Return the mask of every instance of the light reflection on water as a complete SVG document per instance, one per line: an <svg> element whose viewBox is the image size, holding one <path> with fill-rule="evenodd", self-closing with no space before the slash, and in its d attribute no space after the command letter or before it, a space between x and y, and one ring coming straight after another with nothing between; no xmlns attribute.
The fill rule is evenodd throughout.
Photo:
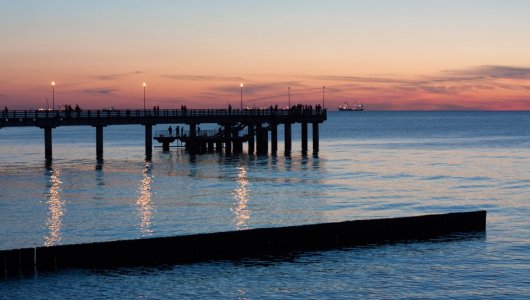
<svg viewBox="0 0 530 300"><path fill-rule="evenodd" d="M62 219L65 212L64 201L61 197L61 179L60 181L61 171L52 168L46 171L50 181L48 182L49 190L45 196L48 210L46 222L46 226L48 229L48 234L44 238L44 246L52 246L60 243L61 237Z"/></svg>
<svg viewBox="0 0 530 300"><path fill-rule="evenodd" d="M232 210L234 214L234 221L235 225L238 230L248 229L248 223L250 219L251 212L248 206L250 189L249 188L249 181L247 177L247 173L246 166L239 166L238 169L237 186L233 193L235 201Z"/></svg>
<svg viewBox="0 0 530 300"><path fill-rule="evenodd" d="M140 220L138 226L143 236L151 235L154 231L152 228L152 221L151 221L154 209L154 204L152 200L152 185L153 181L152 166L152 162L147 162L143 171L143 176L138 186L138 195L136 203L138 215Z"/></svg>

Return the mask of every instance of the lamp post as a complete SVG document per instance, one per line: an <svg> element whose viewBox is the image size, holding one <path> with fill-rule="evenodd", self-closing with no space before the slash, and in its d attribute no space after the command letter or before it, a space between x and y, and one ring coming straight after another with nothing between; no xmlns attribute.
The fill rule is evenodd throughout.
<svg viewBox="0 0 530 300"><path fill-rule="evenodd" d="M325 86L323 86L322 95L322 108L324 108L325 100Z"/></svg>
<svg viewBox="0 0 530 300"><path fill-rule="evenodd" d="M147 83L143 82L143 93L144 91L143 98L143 105L144 103L143 107L145 111L146 107L146 84Z"/></svg>
<svg viewBox="0 0 530 300"><path fill-rule="evenodd" d="M243 83L240 83L240 93L241 91L240 96L240 109L243 110Z"/></svg>
<svg viewBox="0 0 530 300"><path fill-rule="evenodd" d="M290 103L291 103L290 100L291 100L290 97L291 99L290 87L289 85L288 90L288 108L289 110L291 106Z"/></svg>
<svg viewBox="0 0 530 300"><path fill-rule="evenodd" d="M54 99L54 93L55 81L53 81L51 82L52 88L52 109L55 110Z"/></svg>

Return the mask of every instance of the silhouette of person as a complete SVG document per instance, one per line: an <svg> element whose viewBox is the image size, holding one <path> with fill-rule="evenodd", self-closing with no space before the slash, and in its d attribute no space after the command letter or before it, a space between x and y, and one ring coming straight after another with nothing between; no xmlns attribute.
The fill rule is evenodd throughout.
<svg viewBox="0 0 530 300"><path fill-rule="evenodd" d="M169 137L172 137L172 128L173 127L169 126L168 130L169 134Z"/></svg>

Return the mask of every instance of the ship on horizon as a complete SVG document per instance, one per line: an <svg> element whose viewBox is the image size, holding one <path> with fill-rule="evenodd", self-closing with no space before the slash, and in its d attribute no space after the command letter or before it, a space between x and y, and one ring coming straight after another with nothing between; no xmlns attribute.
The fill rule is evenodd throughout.
<svg viewBox="0 0 530 300"><path fill-rule="evenodd" d="M350 106L347 101L338 107L339 111L364 111L364 107L363 104L355 104L354 106Z"/></svg>

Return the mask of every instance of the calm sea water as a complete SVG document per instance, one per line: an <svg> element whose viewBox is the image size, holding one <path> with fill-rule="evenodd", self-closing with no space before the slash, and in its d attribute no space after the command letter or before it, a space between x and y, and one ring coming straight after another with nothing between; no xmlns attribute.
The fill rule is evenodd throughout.
<svg viewBox="0 0 530 300"><path fill-rule="evenodd" d="M257 299L416 298L484 298L527 299L530 295L530 112L332 112L321 128L321 150L318 157L300 155L299 126L293 127L293 152L292 157L206 154L192 157L176 147L166 154L155 148L152 162L144 162L143 131L142 126L111 126L105 128L104 164L95 162L95 130L90 127L61 127L53 130L54 160L51 166L44 166L43 130L35 128L0 128L0 249L173 235L382 217L403 216L483 209L488 210L487 234L459 240L401 244L293 254L285 257L214 262L153 268L126 268L110 270L71 270L0 279L0 298L79 298L84 297Z"/></svg>

